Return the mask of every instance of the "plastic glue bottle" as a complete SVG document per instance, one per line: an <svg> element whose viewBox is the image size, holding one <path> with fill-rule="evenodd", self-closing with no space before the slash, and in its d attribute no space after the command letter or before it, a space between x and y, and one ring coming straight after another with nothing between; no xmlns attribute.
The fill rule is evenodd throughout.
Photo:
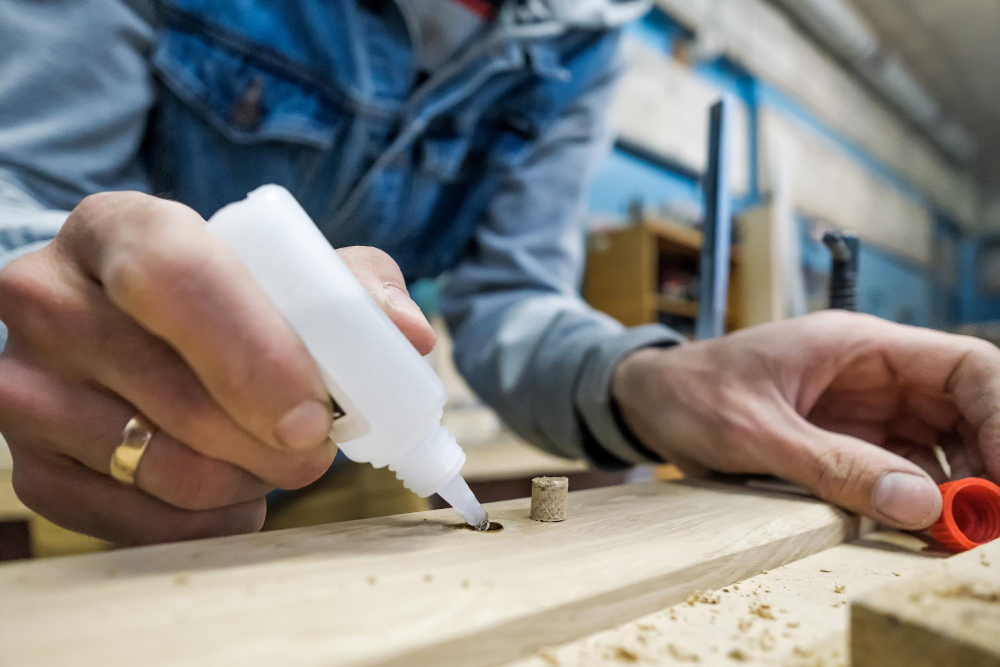
<svg viewBox="0 0 1000 667"><path fill-rule="evenodd" d="M209 221L208 230L234 251L305 344L318 365L333 402L335 418L330 436L349 459L391 469L407 488L423 498L437 492L470 526L482 531L489 527L489 518L459 472L467 457L451 434L440 422L447 393L441 380L357 280L293 196L283 187L267 184L251 192L246 199L221 208Z"/></svg>

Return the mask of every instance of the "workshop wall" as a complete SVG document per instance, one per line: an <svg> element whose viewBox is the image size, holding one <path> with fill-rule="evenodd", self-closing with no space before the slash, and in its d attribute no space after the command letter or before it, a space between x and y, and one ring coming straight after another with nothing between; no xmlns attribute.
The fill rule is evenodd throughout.
<svg viewBox="0 0 1000 667"><path fill-rule="evenodd" d="M732 179L737 212L766 200L778 183L785 183L801 223L804 258L816 257L806 271L828 271L829 255L805 247L818 243L815 223L857 231L863 242L860 294L862 310L891 319L927 326L952 327L974 310L959 304L956 286L960 278L955 260L962 237L978 224L980 209L971 177L941 157L938 151L763 0L663 1L645 19L629 28L625 49L630 61L614 110L620 137L614 152L599 170L589 200L596 225L623 220L631 200L641 201L644 207L684 221L699 220L701 208L699 177L707 160L707 108L724 91L737 99L738 112L734 138L738 157Z"/></svg>

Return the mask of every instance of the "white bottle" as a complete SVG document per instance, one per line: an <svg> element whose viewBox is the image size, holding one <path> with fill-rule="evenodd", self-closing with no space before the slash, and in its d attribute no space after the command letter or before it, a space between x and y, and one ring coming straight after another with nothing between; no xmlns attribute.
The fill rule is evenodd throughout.
<svg viewBox="0 0 1000 667"><path fill-rule="evenodd" d="M336 408L331 437L350 460L390 467L405 486L423 498L435 493L451 504L467 523L482 530L488 527L488 517L459 472L467 456L440 421L447 391L437 375L364 289L292 195L279 185L265 185L251 192L245 200L223 207L209 221L208 229L238 255L260 286L302 339L319 366Z"/></svg>

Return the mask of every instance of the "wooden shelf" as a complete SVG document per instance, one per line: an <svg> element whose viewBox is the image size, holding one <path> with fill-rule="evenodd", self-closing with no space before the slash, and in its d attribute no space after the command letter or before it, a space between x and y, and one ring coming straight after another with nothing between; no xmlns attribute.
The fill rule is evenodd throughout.
<svg viewBox="0 0 1000 667"><path fill-rule="evenodd" d="M695 300L672 298L659 294L664 267L669 266L683 273L697 274L703 237L698 229L664 219L646 217L643 222L593 231L588 242L588 256L583 290L586 300L594 307L629 327L658 322L664 314L690 319L697 318L698 305ZM733 288L740 283L740 259L737 249L733 246L730 282L730 298L727 322L730 329L739 328L741 308L731 296L740 291Z"/></svg>
<svg viewBox="0 0 1000 667"><path fill-rule="evenodd" d="M664 295L657 295L657 309L661 312L683 317L696 318L698 313L699 307L697 301L672 297Z"/></svg>

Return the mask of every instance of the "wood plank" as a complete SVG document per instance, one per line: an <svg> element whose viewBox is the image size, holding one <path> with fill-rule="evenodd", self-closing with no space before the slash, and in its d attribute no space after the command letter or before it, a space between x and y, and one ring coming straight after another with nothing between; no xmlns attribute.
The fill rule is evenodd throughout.
<svg viewBox="0 0 1000 667"><path fill-rule="evenodd" d="M680 601L696 589L715 588L839 544L855 535L858 522L845 513L819 501L704 482L644 483L572 493L568 521L548 525L529 520L527 498L490 505L491 517L506 526L502 532L477 533L460 528L450 510L138 549L0 567L0 640L5 662L21 665L181 665L494 665L529 654L544 645L566 641Z"/></svg>
<svg viewBox="0 0 1000 667"><path fill-rule="evenodd" d="M853 543L837 546L789 564L712 591L706 591L688 601L561 646L548 648L531 657L511 663L508 667L549 667L556 665L583 667L617 665L631 661L641 664L719 666L747 665L752 666L833 667L846 665L849 615L848 599L933 565L938 554L923 552L924 541L896 531L871 534Z"/></svg>
<svg viewBox="0 0 1000 667"><path fill-rule="evenodd" d="M914 577L877 589L853 603L851 614L851 645L853 667L996 667L1000 662L1000 540L953 557L933 568L929 568Z"/></svg>

